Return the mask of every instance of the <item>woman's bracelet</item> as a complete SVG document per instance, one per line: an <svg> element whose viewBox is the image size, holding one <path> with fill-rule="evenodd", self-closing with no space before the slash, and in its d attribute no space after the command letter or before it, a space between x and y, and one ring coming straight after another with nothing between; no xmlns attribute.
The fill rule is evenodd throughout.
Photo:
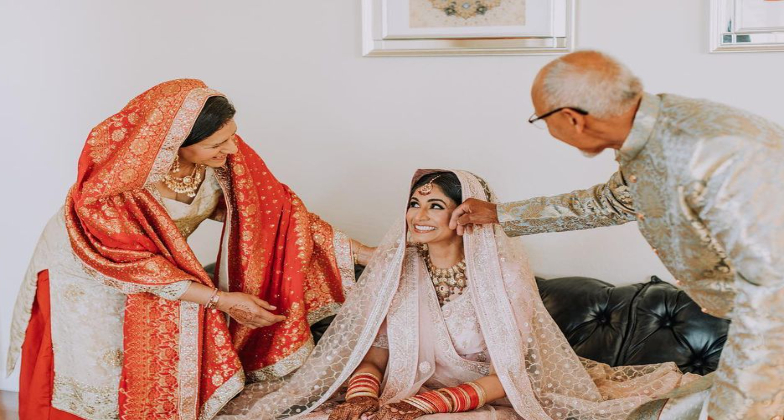
<svg viewBox="0 0 784 420"><path fill-rule="evenodd" d="M364 246L356 240L356 247L352 246L351 248L353 261L354 265L359 265L359 253L357 249L354 248L360 248L360 249Z"/></svg>
<svg viewBox="0 0 784 420"><path fill-rule="evenodd" d="M454 413L474 410L485 405L486 401L486 394L483 388L479 385L473 382L467 382L456 387L444 388L434 391L425 392L403 400L401 400L415 407L426 414L445 413Z"/></svg>
<svg viewBox="0 0 784 420"><path fill-rule="evenodd" d="M348 388L345 399L347 401L357 397L364 396L378 398L380 391L380 379L374 375L368 372L364 372L362 373L356 374L350 379Z"/></svg>
<svg viewBox="0 0 784 420"><path fill-rule="evenodd" d="M215 288L211 296L205 306L206 309L210 309L216 307L217 304L220 298L219 289Z"/></svg>

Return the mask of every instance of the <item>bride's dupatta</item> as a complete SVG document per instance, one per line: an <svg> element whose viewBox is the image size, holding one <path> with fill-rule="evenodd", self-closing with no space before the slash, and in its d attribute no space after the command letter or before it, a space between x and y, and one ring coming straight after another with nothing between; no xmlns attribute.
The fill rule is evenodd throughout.
<svg viewBox="0 0 784 420"><path fill-rule="evenodd" d="M69 192L65 208L66 227L74 253L94 278L127 294L123 328L123 352L118 415L125 419L208 419L244 387L246 378L265 382L287 374L299 366L314 346L308 325L334 313L344 298L344 286L354 282L348 239L307 210L295 194L273 176L258 155L238 137L234 138L240 150L215 172L223 189L227 213L221 251L228 266L215 271L228 273L229 290L253 294L275 305L287 320L270 327L253 330L227 320L223 313L194 303L164 299L148 292L182 291L185 279L213 287L219 283L209 277L159 200L154 186L168 170L209 96L223 96L197 80L182 79L159 84L132 100L124 109L92 129L79 161L77 182ZM29 308L35 295L34 282L20 299ZM24 337L26 317L14 327L14 337ZM17 351L8 358L15 362Z"/></svg>
<svg viewBox="0 0 784 420"><path fill-rule="evenodd" d="M524 252L497 227L481 226L463 237L470 295L495 370L517 415L527 420L574 419L623 419L639 406L679 385L683 376L674 364L614 368L578 358L544 307ZM382 403L394 402L415 394L434 372L431 364L434 335L424 331L420 306L425 292L435 295L422 286L429 283L420 257L412 247L407 246L405 223L400 220L388 233L337 317L302 368L277 384L251 385L226 407L218 417L224 419L268 419L289 417L309 413L330 398L351 375L370 348L382 323L386 318L390 357L383 384ZM461 183L463 197L495 201L495 197L482 179L468 172L454 171ZM452 371L470 378L470 366L456 363ZM436 171L418 171L412 183L427 173Z"/></svg>

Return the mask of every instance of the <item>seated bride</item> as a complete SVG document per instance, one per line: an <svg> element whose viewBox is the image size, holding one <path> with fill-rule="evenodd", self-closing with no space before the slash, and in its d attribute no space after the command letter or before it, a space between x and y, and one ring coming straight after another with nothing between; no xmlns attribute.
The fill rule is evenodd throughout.
<svg viewBox="0 0 784 420"><path fill-rule="evenodd" d="M376 419L450 418L545 419L623 419L640 412L640 407L699 377L682 374L674 363L614 368L578 357L544 307L523 251L498 228L484 225L461 237L448 227L452 210L465 199L470 197L491 201L496 199L485 181L469 172L419 171L412 182L405 219L398 222L389 232L360 279L356 289L301 369L281 381L251 385L225 408L219 419L268 419L295 416L311 419L348 420L372 417ZM699 410L703 402L693 397L675 411ZM647 418L642 413L632 418Z"/></svg>

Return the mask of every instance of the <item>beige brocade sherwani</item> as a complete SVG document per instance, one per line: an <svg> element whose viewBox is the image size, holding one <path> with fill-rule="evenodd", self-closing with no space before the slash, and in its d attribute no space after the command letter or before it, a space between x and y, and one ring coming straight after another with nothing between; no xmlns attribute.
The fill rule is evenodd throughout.
<svg viewBox="0 0 784 420"><path fill-rule="evenodd" d="M724 105L666 94L656 95L644 94L631 133L618 154L620 169L604 185L553 197L542 197L499 205L499 219L508 236L586 229L637 221L641 232L685 291L710 314L732 319L728 340L724 348L709 402L708 413L714 420L745 419L769 419L784 415L784 128L764 119Z"/></svg>

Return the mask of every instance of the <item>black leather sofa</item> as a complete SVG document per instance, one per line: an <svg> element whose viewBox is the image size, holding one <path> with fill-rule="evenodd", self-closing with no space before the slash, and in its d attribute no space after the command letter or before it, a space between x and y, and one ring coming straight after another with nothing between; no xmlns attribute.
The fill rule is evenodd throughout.
<svg viewBox="0 0 784 420"><path fill-rule="evenodd" d="M729 321L705 314L697 304L680 289L653 276L649 282L616 287L604 281L583 277L569 277L546 280L537 277L538 288L545 306L578 355L614 366L647 364L674 361L683 372L689 372L703 375L716 370L722 349L726 340ZM311 328L315 341L319 339L332 321L331 317L314 324ZM356 270L357 278L363 268L358 266Z"/></svg>
<svg viewBox="0 0 784 420"><path fill-rule="evenodd" d="M540 293L546 307L578 355L614 366L647 364L674 361L683 372L689 372L703 375L716 370L722 349L726 340L729 321L703 313L700 307L680 289L653 276L649 282L616 287L601 280L582 277L571 277L546 280L537 278Z"/></svg>

